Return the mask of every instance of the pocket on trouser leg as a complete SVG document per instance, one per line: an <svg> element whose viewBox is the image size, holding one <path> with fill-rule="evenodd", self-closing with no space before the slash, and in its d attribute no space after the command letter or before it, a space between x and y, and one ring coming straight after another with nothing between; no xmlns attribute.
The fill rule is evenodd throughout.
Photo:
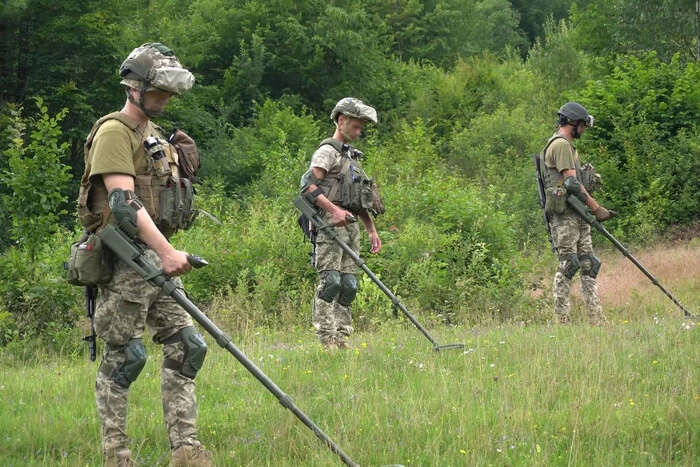
<svg viewBox="0 0 700 467"><path fill-rule="evenodd" d="M134 337L136 326L141 314L145 311L145 305L139 302L137 298L132 296L127 292L117 292L107 289L102 289L102 296L96 307L95 314L95 329L98 336L108 343L114 345L118 345L125 344L130 338Z"/></svg>

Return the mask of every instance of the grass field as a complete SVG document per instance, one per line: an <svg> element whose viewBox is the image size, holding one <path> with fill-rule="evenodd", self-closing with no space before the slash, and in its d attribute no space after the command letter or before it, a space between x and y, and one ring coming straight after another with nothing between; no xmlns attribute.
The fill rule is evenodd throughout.
<svg viewBox="0 0 700 467"><path fill-rule="evenodd" d="M600 328L587 326L577 305L574 325L565 327L516 323L429 329L440 343L464 342L467 347L435 354L429 341L405 319L384 323L376 332L354 334L349 351L324 352L308 330L277 332L262 330L232 336L237 344L308 416L356 462L367 467L401 463L406 466L700 465L700 340L695 320L686 320L669 299L618 252L605 253L599 291L611 324ZM101 466L99 425L94 405L93 387L97 363L73 358L45 357L29 365L0 354L0 455L3 465ZM209 339L210 348L204 368L197 378L200 407L199 429L202 442L213 451L218 465L269 466L342 466L339 459L230 355ZM143 465L167 465L169 453L159 400L160 354L149 345L149 361L131 393L128 433L133 437L133 450ZM700 311L700 246L689 243L633 253L690 311ZM546 287L531 294L550 293Z"/></svg>

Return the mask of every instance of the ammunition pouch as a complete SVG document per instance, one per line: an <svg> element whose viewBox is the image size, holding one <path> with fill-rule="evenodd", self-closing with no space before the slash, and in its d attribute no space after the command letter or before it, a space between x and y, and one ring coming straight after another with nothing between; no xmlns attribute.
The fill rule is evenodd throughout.
<svg viewBox="0 0 700 467"><path fill-rule="evenodd" d="M112 259L110 249L103 247L100 237L95 234L85 234L78 241L71 244L68 261L64 265L67 282L75 286L102 285L107 284L112 278Z"/></svg>
<svg viewBox="0 0 700 467"><path fill-rule="evenodd" d="M339 203L340 206L354 213L357 213L365 210L369 210L373 208L373 180L363 176L359 176L349 171L340 184Z"/></svg>
<svg viewBox="0 0 700 467"><path fill-rule="evenodd" d="M158 217L155 221L159 227L166 227L185 230L192 226L198 213L193 207L194 201L194 189L190 180L184 178L170 177L161 190Z"/></svg>
<svg viewBox="0 0 700 467"><path fill-rule="evenodd" d="M545 189L545 214L549 215L554 214L563 214L567 208L566 202L568 194L566 188L558 186Z"/></svg>

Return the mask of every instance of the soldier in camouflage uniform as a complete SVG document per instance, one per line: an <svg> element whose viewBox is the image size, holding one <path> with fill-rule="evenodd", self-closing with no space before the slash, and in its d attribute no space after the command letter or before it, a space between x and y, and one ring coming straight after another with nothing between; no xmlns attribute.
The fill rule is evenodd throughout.
<svg viewBox="0 0 700 467"><path fill-rule="evenodd" d="M570 307L570 293L574 275L580 270L581 291L590 322L595 325L603 325L606 320L600 304L596 279L601 263L592 250L591 226L565 205L566 193L575 195L584 202L599 221L605 221L614 216L615 212L600 206L590 194L591 188L584 185L580 160L572 140L580 138L586 129L593 126L593 118L584 107L572 101L559 108L558 131L548 142L543 152L541 164L545 188L553 244L559 256L559 266L553 280L554 307L558 322L563 325L571 322ZM548 197L564 193L563 199L556 201Z"/></svg>
<svg viewBox="0 0 700 467"><path fill-rule="evenodd" d="M372 219L367 210L373 207L372 182L361 169L359 160L362 153L351 145L361 134L367 122L377 123L377 114L375 109L354 98L344 98L338 102L332 111L331 118L336 127L333 137L323 141L313 155L309 169L301 179L301 192L311 199L321 210L323 220L334 226L339 239L359 255L361 234L356 218L360 219L369 235L372 253L380 252L382 244ZM320 274L314 301L312 320L318 338L327 349L346 348L348 338L353 331L351 313L351 304L357 294L358 284L356 276L358 267L351 257L336 243L321 231L315 235L315 267Z"/></svg>
<svg viewBox="0 0 700 467"><path fill-rule="evenodd" d="M120 72L127 97L123 110L105 116L95 124L85 145L85 172L82 179L78 202L79 219L87 231L96 232L109 223L134 222L138 228L138 241L144 245L146 258L173 278L178 287L183 287L178 276L190 270L186 252L175 249L168 240L176 230L189 228L195 212L188 208L175 219L165 200L170 199L168 190L180 189L179 199L193 201L191 186L180 169L176 151L150 119L160 115L171 96L190 89L195 77L183 67L170 49L158 43L147 43L135 49L122 64ZM161 392L163 412L171 449L171 466L213 466L212 456L197 440L196 422L197 412L194 377L202 365L207 345L194 327L191 318L174 300L142 278L119 259L113 258L113 279L101 288L95 314L95 330L106 345L96 380L96 403L102 429L102 445L106 466L134 466L126 431L129 389L146 363L146 350L142 340L147 325L154 342L163 345ZM157 152L148 152L148 141Z"/></svg>

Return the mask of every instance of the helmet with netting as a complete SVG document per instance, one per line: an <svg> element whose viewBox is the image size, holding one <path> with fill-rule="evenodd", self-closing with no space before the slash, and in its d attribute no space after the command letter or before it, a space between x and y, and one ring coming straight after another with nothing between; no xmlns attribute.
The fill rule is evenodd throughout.
<svg viewBox="0 0 700 467"><path fill-rule="evenodd" d="M121 65L119 73L122 78L121 84L138 90L147 91L157 89L177 94L190 89L194 82L194 76L182 66L172 50L163 44L152 42L148 42L134 49Z"/></svg>
<svg viewBox="0 0 700 467"><path fill-rule="evenodd" d="M342 99L336 104L331 113L330 117L333 122L337 122L337 117L341 114L360 119L367 122L378 123L377 114L376 110L372 107L365 104L360 100L352 97L349 97Z"/></svg>

